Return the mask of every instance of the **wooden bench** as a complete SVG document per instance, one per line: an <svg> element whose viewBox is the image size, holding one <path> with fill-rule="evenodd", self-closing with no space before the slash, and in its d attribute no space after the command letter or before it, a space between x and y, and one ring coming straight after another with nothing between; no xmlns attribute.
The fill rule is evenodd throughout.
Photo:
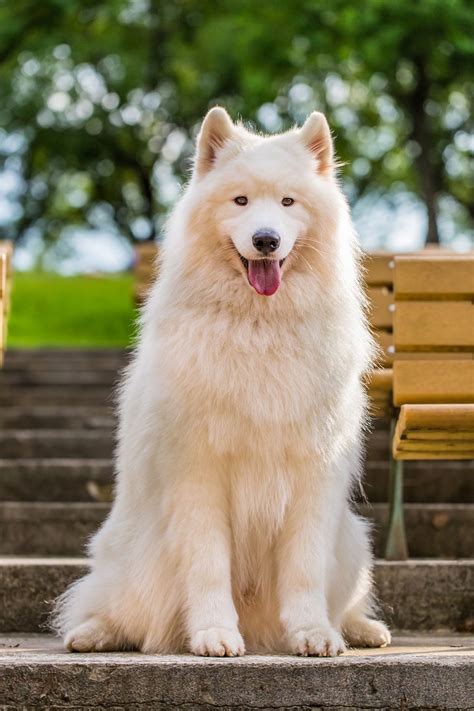
<svg viewBox="0 0 474 711"><path fill-rule="evenodd" d="M393 324L394 350L393 381L393 404L398 414L392 430L393 464L391 468L390 513L385 557L392 559L402 559L408 556L403 517L403 461L422 459L474 459L474 255L429 256L421 255L408 257L396 257L394 272L395 306Z"/></svg>
<svg viewBox="0 0 474 711"><path fill-rule="evenodd" d="M395 309L394 282L395 259L399 256L415 256L421 252L402 255L384 251L376 251L369 253L364 253L363 261L364 278L369 305L369 320L372 332L379 348L379 356L375 370L369 375L368 386L371 403L371 414L376 417L391 417L393 408L392 400L393 368L395 349L393 330ZM423 249L423 255L442 255L450 253L436 246Z"/></svg>
<svg viewBox="0 0 474 711"><path fill-rule="evenodd" d="M0 251L0 368L3 363L3 354L5 345L6 327L6 284L7 264L6 255Z"/></svg>
<svg viewBox="0 0 474 711"><path fill-rule="evenodd" d="M138 243L135 247L135 260L134 264L135 284L135 301L137 305L142 304L146 296L157 273L157 263L159 247L156 242L144 242Z"/></svg>
<svg viewBox="0 0 474 711"><path fill-rule="evenodd" d="M12 256L13 250L10 242L0 241L0 368L3 363L3 355L6 342L8 316L10 308L11 279L12 271Z"/></svg>
<svg viewBox="0 0 474 711"><path fill-rule="evenodd" d="M376 369L371 373L368 385L371 402L371 415L379 417L385 417L391 415L393 370L392 371L394 345L393 340L393 318L394 302L393 289L394 255L388 252L365 253L363 259L364 277L369 305L369 320L372 332L379 347L379 356Z"/></svg>

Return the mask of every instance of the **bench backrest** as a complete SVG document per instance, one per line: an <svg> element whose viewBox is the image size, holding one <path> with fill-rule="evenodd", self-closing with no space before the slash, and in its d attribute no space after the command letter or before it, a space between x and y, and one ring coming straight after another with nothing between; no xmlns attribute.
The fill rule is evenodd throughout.
<svg viewBox="0 0 474 711"><path fill-rule="evenodd" d="M373 334L380 348L379 366L390 367L393 361L393 310L394 306L393 285L394 254L385 252L365 253L363 258L364 276L369 304L369 318Z"/></svg>
<svg viewBox="0 0 474 711"><path fill-rule="evenodd" d="M11 292L13 248L12 241L0 241L0 367L3 363L3 352L6 344L7 324L8 316L10 309Z"/></svg>
<svg viewBox="0 0 474 711"><path fill-rule="evenodd" d="M418 256L422 254L428 256L435 256L453 254L436 246L432 246L416 253L399 254L382 251L364 253L363 260L364 277L369 304L369 319L373 334L380 348L379 367L391 367L394 359L395 347L393 333L394 313L395 309L394 282L395 259L399 256Z"/></svg>
<svg viewBox="0 0 474 711"><path fill-rule="evenodd" d="M4 240L0 240L0 253L4 254L6 258L6 312L8 313L10 308L11 290L11 286L13 267L13 245L11 241Z"/></svg>
<svg viewBox="0 0 474 711"><path fill-rule="evenodd" d="M159 246L154 242L139 243L135 247L135 261L134 265L135 283L135 299L137 303L142 303L146 296L156 275Z"/></svg>
<svg viewBox="0 0 474 711"><path fill-rule="evenodd" d="M397 406L407 403L463 403L474 402L474 255L450 255L428 256L421 255L395 257L394 280L395 308L393 315L393 329L395 354L393 392L393 402Z"/></svg>
<svg viewBox="0 0 474 711"><path fill-rule="evenodd" d="M3 363L3 353L5 345L6 335L6 319L7 297L7 256L4 252L0 251L0 368Z"/></svg>

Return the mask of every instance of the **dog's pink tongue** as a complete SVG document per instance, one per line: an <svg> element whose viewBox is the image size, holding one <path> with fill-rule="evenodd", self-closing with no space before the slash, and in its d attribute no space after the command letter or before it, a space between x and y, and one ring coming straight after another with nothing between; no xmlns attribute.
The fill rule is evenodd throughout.
<svg viewBox="0 0 474 711"><path fill-rule="evenodd" d="M264 259L260 260L249 260L248 271L248 278L250 283L258 294L269 296L275 293L279 288L281 281L281 272L280 265L278 260L269 260Z"/></svg>

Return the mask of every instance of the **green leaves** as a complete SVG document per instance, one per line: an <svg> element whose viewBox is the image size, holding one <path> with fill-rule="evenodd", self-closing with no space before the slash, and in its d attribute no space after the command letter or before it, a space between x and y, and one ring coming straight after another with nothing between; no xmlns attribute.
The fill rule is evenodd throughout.
<svg viewBox="0 0 474 711"><path fill-rule="evenodd" d="M468 116L453 96L461 96L472 101L473 13L467 0L426 0L415 4L406 0L368 0L362 4L349 0L298 0L292 3L245 0L177 0L171 3L148 0L21 0L0 5L0 128L0 160L5 169L16 171L24 181L24 191L10 198L22 207L6 227L19 240L38 224L46 237L55 238L69 222L89 224L96 205L107 204L111 226L132 237L131 223L142 216L152 225L151 238L156 234L176 183L185 179L194 133L204 112L214 103L224 103L233 116L255 121L262 129L286 128L315 108L326 111L335 136L338 155L345 164L342 176L353 202L370 194L390 197L404 192L438 211L439 199L450 195L459 207L448 216L465 230L469 198L469 166L464 135L469 132ZM62 172L75 182L87 175L86 201L71 205ZM5 137L13 132L24 136L23 146L12 154L5 148ZM166 143L178 129L188 140ZM35 190L39 180L44 189Z"/></svg>

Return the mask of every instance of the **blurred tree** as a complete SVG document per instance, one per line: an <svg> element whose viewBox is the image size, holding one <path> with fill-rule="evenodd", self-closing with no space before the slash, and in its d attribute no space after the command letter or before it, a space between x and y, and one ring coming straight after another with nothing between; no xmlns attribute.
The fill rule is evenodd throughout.
<svg viewBox="0 0 474 711"><path fill-rule="evenodd" d="M427 242L439 242L438 201L441 196L452 196L473 218L474 204L472 197L472 164L469 172L468 151L468 124L473 95L474 39L474 16L471 3L460 0L425 0L416 4L408 1L375 0L365 3L362 13L353 4L337 0L326 15L326 22L335 28L334 41L336 66L342 67L342 75L352 88L359 82L368 87L374 100L362 107L357 116L360 126L375 126L381 131L388 131L386 135L394 150L382 152L371 161L375 174L368 172L378 185L400 180L422 198L427 207ZM357 132L354 140L349 136L351 158L356 153Z"/></svg>
<svg viewBox="0 0 474 711"><path fill-rule="evenodd" d="M192 139L201 116L210 104L220 102L234 115L252 119L265 130L278 130L301 120L313 108L325 110L336 135L339 157L349 165L344 169L345 185L353 205L364 204L365 199L395 201L399 195L414 195L426 205L428 241L439 241L440 208L459 229L464 229L474 210L470 190L468 116L473 83L469 74L474 54L474 16L467 0L424 0L416 5L405 0L367 0L363 5L349 0L301 0L291 3L212 0L41 0L20 0L0 6L0 167L10 176L11 214L0 221L13 239L20 240L31 234L54 241L66 226L77 225L113 229L133 239L154 239L187 171Z"/></svg>

